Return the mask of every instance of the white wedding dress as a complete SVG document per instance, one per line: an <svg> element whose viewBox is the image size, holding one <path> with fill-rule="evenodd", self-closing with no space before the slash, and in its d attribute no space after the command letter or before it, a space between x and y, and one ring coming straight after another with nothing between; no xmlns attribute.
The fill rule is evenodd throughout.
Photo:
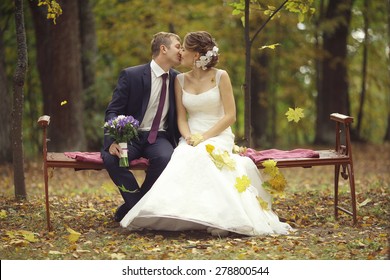
<svg viewBox="0 0 390 280"><path fill-rule="evenodd" d="M148 229L173 231L219 229L250 236L273 234L287 234L292 229L288 224L280 222L277 216L271 209L271 197L262 187L261 176L256 166L251 159L232 153L234 142L234 136L230 127L218 136L208 139L195 147L188 145L184 139L180 139L180 143L175 150L169 163L166 168L150 190L127 214L120 223L122 227L126 227L132 230ZM189 124L192 134L205 132L220 119L224 113L218 86L222 70L218 70L216 76L217 86L207 91L197 95L186 92L183 88L183 103L187 110L189 117ZM234 170L223 165L218 167L206 149L207 143L215 147L214 153L229 151L230 165L234 165ZM245 191L239 192L236 186L237 178L242 178L246 175L250 182ZM179 74L178 78L182 87L184 87L184 74ZM268 202L268 207L261 206L259 200Z"/></svg>

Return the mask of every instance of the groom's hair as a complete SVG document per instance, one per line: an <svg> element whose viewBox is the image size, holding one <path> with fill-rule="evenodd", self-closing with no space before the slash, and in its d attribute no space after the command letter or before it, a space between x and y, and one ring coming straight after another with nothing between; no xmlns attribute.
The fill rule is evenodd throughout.
<svg viewBox="0 0 390 280"><path fill-rule="evenodd" d="M172 37L175 38L180 42L181 42L181 39L177 34L165 32L159 32L154 35L152 40L151 43L151 47L152 57L155 57L159 55L160 51L160 47L161 45L165 45L169 49L172 42Z"/></svg>

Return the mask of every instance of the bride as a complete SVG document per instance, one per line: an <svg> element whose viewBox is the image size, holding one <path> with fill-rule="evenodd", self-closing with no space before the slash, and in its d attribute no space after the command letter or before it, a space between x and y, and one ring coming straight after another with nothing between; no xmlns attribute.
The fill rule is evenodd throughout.
<svg viewBox="0 0 390 280"><path fill-rule="evenodd" d="M181 54L183 66L191 68L188 72L178 75L175 82L175 90L179 129L182 136L178 146L175 150L169 163L149 192L134 206L120 222L121 226L134 230L144 229L178 231L187 230L206 230L213 235L225 236L230 232L246 235L286 234L292 229L288 224L280 222L277 216L271 209L271 197L263 188L260 174L255 164L248 158L232 153L234 142L234 135L230 127L236 120L236 112L233 91L228 72L213 67L218 63L218 47L210 34L204 31L188 33L185 37Z"/></svg>

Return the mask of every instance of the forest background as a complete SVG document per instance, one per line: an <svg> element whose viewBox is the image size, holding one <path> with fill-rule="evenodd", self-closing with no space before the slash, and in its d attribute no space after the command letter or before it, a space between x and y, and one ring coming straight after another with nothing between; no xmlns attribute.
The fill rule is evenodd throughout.
<svg viewBox="0 0 390 280"><path fill-rule="evenodd" d="M221 54L218 67L226 69L231 76L237 105L238 120L234 127L238 142L245 137L244 124L245 43L243 26L240 15L233 15L240 1L189 1L171 0L151 1L131 0L111 1L105 0L87 1L59 1L63 12L54 23L46 19L47 11L45 6L37 7L37 1L25 1L24 10L29 62L24 91L23 138L26 158L34 158L40 153L41 136L37 127L37 118L44 113L50 115L54 124L50 131L52 140L48 149L59 150L81 149L86 150L99 150L102 142L102 127L105 109L111 97L120 70L126 67L150 61L150 41L153 34L159 31L172 31L183 37L187 32L195 30L207 30L213 35L219 44ZM316 12L300 23L297 15L282 9L267 25L253 42L252 47L251 120L253 145L258 148L280 147L285 148L301 145L328 143L333 139L333 127L327 116L334 111L355 117L353 138L377 144L389 139L389 75L389 1L348 0L350 1L323 1L311 3ZM0 3L0 97L2 101L0 113L3 124L0 136L0 162L12 162L10 133L13 75L17 58L13 6L13 1L7 0ZM270 9L277 7L284 1L253 1L251 8L250 26L252 35L269 16ZM305 117L299 124L288 124L285 114L290 106L304 108ZM273 49L260 47L273 44L279 44Z"/></svg>

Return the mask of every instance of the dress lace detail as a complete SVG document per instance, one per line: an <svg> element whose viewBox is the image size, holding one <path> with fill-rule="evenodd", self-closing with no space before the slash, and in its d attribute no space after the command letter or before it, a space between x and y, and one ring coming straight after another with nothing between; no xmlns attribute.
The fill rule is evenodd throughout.
<svg viewBox="0 0 390 280"><path fill-rule="evenodd" d="M121 222L121 226L126 227L132 230L147 229L177 231L186 230L198 230L217 229L247 235L286 234L292 229L288 224L280 222L278 217L271 209L271 196L263 189L261 176L255 164L248 158L231 153L234 143L234 135L230 127L219 135L205 141L194 147L188 145L184 139L180 139L179 145L175 150L169 163L149 192L131 209ZM187 111L191 133L202 133L214 125L224 114L219 88L219 83L223 70L217 70L216 75L216 86L200 94L192 94L184 91L184 73L177 76L183 91L182 100ZM218 167L206 149L206 145L212 145L216 151L222 152L227 151L229 157L234 163L234 169ZM239 192L236 187L237 178L241 178L244 176L249 179L250 183L243 192ZM258 200L265 201L268 207L264 210Z"/></svg>

